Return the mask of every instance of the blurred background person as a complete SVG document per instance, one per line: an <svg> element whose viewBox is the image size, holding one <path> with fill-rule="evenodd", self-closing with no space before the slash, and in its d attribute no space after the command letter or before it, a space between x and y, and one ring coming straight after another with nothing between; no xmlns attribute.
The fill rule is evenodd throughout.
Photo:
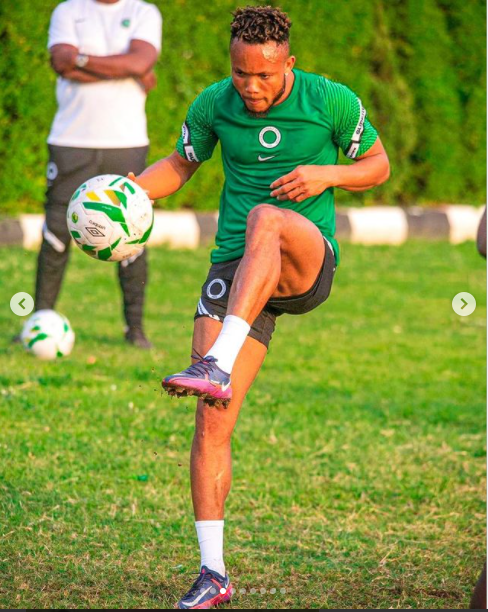
<svg viewBox="0 0 488 612"><path fill-rule="evenodd" d="M483 214L478 227L477 236L477 248L479 253L486 259L487 255L487 208L485 207Z"/></svg>
<svg viewBox="0 0 488 612"><path fill-rule="evenodd" d="M470 609L487 609L487 598L486 561L473 593L470 604ZM477 247L479 254L486 259L487 255L487 208L485 207L483 214L478 227L477 236Z"/></svg>
<svg viewBox="0 0 488 612"><path fill-rule="evenodd" d="M162 17L157 7L142 0L67 0L56 7L51 18L48 43L52 67L58 75L56 96L58 107L47 142L49 151L43 239L38 259L35 298L35 310L54 309L68 259L71 238L66 223L67 205L76 188L89 178L102 174L126 174L130 171L138 173L145 169L149 143L145 110L147 93L156 86L154 67L161 49L162 33ZM126 325L125 338L130 343L141 348L150 348L151 344L143 332L143 314L145 290L148 275L146 250L140 256L123 262L117 268L122 292Z"/></svg>

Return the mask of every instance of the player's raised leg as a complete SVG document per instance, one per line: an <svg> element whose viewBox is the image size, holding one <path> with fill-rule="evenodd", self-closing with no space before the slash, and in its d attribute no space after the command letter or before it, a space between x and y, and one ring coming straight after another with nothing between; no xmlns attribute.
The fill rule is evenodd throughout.
<svg viewBox="0 0 488 612"><path fill-rule="evenodd" d="M312 222L296 212L271 205L264 204L255 207L248 214L245 252L234 278L225 319L221 331L216 340L200 360L185 370L162 380L163 387L173 395L196 395L203 398L208 402L218 402L225 406L229 403L233 392L230 377L240 351L245 342L252 324L271 297L285 297L298 296L308 291L316 281L324 261L325 243L320 231Z"/></svg>
<svg viewBox="0 0 488 612"><path fill-rule="evenodd" d="M236 316L252 323L271 297L287 297L301 295L311 288L316 279L323 264L325 249L324 239L316 226L303 216L291 210L278 208L273 205L261 204L250 211L247 224L245 252L234 279L229 299L228 314Z"/></svg>
<svg viewBox="0 0 488 612"><path fill-rule="evenodd" d="M178 603L178 607L183 609L208 608L229 600L233 592L231 583L226 573L223 555L224 505L231 486L232 471L231 460L231 436L235 426L243 400L262 364L267 350L265 345L252 338L248 338L244 344L237 361L236 374L233 381L234 394L227 410L220 408L211 408L200 399L197 406L196 425L191 454L191 485L197 532L201 554L201 565L200 574L188 592ZM195 351L203 355L214 342L221 330L223 324L207 317L196 319L193 346Z"/></svg>

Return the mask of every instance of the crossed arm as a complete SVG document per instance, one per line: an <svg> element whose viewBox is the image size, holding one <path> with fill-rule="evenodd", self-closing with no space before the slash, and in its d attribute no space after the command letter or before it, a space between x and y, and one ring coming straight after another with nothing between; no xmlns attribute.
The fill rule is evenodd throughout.
<svg viewBox="0 0 488 612"><path fill-rule="evenodd" d="M156 79L153 68L157 60L157 52L154 46L143 40L132 40L128 52L124 54L108 56L95 56L89 55L87 64L81 69L76 67L75 60L79 52L76 46L65 44L54 45L50 48L51 60L51 65L55 72L64 78L84 83L91 83L111 79L119 79L131 77L139 80L147 92L156 85Z"/></svg>

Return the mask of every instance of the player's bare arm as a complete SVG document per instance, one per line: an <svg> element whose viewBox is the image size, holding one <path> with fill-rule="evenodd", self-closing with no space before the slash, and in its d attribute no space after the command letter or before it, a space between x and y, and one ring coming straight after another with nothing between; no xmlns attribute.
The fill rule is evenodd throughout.
<svg viewBox="0 0 488 612"><path fill-rule="evenodd" d="M321 194L330 187L335 187L350 191L364 191L382 184L389 178L390 168L388 157L379 137L378 137L374 145L351 165L321 165L299 166L290 173L273 182L270 186L271 190L271 197L275 197L281 201L301 202L307 198Z"/></svg>
<svg viewBox="0 0 488 612"><path fill-rule="evenodd" d="M201 165L201 163L195 162L191 162L185 159L175 150L171 155L158 161L148 168L140 175L136 178L132 173L128 176L148 192L149 197L153 200L166 197L174 193L183 187L193 175Z"/></svg>

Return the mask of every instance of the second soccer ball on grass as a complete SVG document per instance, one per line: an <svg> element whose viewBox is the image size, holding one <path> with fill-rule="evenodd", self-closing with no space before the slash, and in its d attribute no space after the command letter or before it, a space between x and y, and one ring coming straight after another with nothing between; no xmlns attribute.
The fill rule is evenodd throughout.
<svg viewBox="0 0 488 612"><path fill-rule="evenodd" d="M21 335L21 339L25 349L39 359L48 361L67 356L71 353L75 340L75 334L67 318L52 310L38 310L28 319L23 328Z"/></svg>

